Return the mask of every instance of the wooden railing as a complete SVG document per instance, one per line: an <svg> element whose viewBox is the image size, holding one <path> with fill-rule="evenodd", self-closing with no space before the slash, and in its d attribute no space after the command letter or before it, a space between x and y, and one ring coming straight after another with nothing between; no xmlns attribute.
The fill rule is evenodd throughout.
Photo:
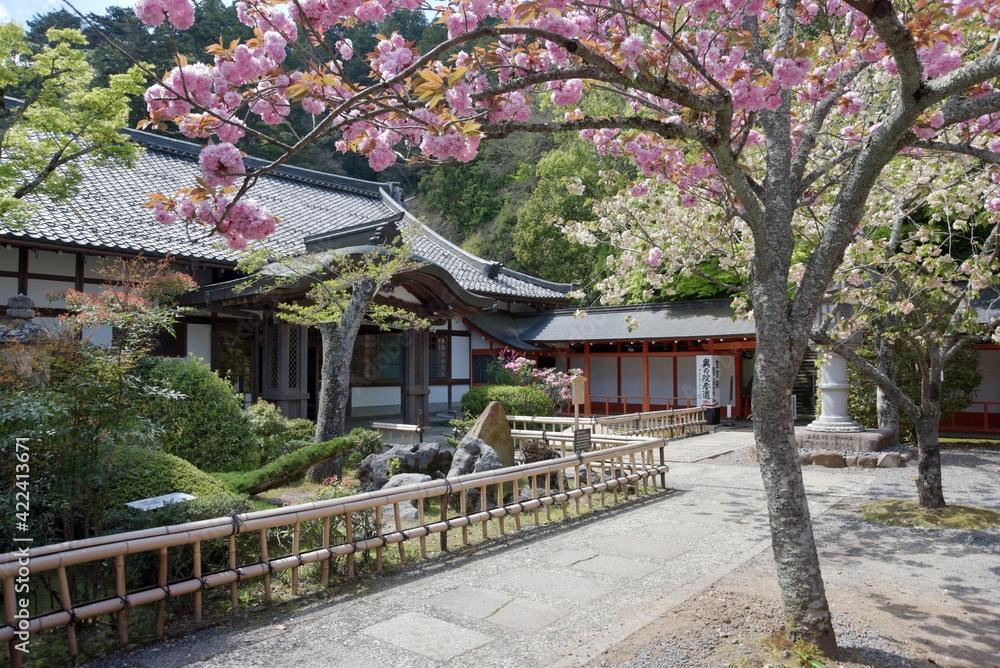
<svg viewBox="0 0 1000 668"><path fill-rule="evenodd" d="M418 443L423 443L423 438L424 430L422 426L412 424L372 422L371 429L377 431L381 439L388 444L394 444L394 436L398 435L400 445L405 443L407 438L410 445L414 444L415 434Z"/></svg>
<svg viewBox="0 0 1000 668"><path fill-rule="evenodd" d="M621 414L642 410L644 405L660 410L660 405L665 410L696 407L698 399L687 397L648 397L648 403L644 404L644 397L640 395L599 395L591 394L590 399L591 412L594 414L601 413L606 416Z"/></svg>
<svg viewBox="0 0 1000 668"><path fill-rule="evenodd" d="M614 436L622 436L672 439L704 433L706 424L705 409L700 407L686 409L655 411L600 417L580 417L579 422L581 428L591 428L595 434ZM508 420L514 430L521 434L521 440L528 440L533 437L543 439L547 438L557 440L557 435L561 432L571 433L573 429L574 417L552 417L508 416ZM539 425L542 429L530 430L529 425ZM552 426L551 431L545 427ZM571 439L571 434L565 437Z"/></svg>
<svg viewBox="0 0 1000 668"><path fill-rule="evenodd" d="M441 533L441 550L447 550L448 531L461 530L463 545L469 542L469 527L481 522L485 539L489 520L499 520L499 533L505 533L506 518L513 516L515 530L521 528L521 513L531 512L537 525L540 507L550 514L552 505L561 504L565 516L567 502L572 498L579 512L580 498L585 496L591 509L595 493L606 505L609 491L618 504L620 491L625 499L641 485L643 491L665 486L664 439L631 440L626 445L613 445L620 437L594 438L602 449L551 460L329 500L30 549L29 560L16 553L0 554L0 579L3 589L5 623L0 628L0 640L9 641L12 666L20 667L22 655L15 647L19 630L33 635L48 629L66 626L70 655L77 656L76 623L102 615L115 614L120 644L127 644L129 610L157 604L155 634L164 634L166 600L182 596L192 596L192 620L197 624L202 618L202 591L229 586L231 612L239 611L239 585L249 578L263 578L265 601L271 601L271 574L290 569L292 595L298 594L298 569L307 564L322 563L321 585L328 586L330 559L345 556L347 577L354 578L354 554L363 551L376 551L375 570L381 571L384 548L397 544L402 561L404 541L419 539L421 555L426 556L426 536ZM61 591L60 608L32 616L20 627L14 579L30 578L56 570ZM114 561L115 587L102 598L81 603L71 601L66 569L88 565L95 571ZM136 587L127 585L125 560L153 556L159 568L155 580ZM202 543L215 539L228 540L228 566L203 574ZM168 583L169 550L194 548L190 574ZM268 531L282 527L292 528L291 552L278 557L268 555ZM260 549L252 562L240 564L236 547L237 536L257 533ZM375 511L374 533L355 536L352 513ZM322 520L321 544L300 545L302 523ZM420 525L403 530L399 518L399 504L416 502ZM427 523L423 499L441 498L441 518ZM382 507L392 505L395 511L395 531L382 532ZM331 522L335 518L345 529L343 541L331 545ZM517 493L505 504L504 490L518 490L524 481L532 491L530 500ZM479 490L479 508L468 508L467 491ZM492 490L499 490L499 505L489 509L487 501ZM458 512L449 510L458 494ZM558 491L551 488L552 477L558 480Z"/></svg>

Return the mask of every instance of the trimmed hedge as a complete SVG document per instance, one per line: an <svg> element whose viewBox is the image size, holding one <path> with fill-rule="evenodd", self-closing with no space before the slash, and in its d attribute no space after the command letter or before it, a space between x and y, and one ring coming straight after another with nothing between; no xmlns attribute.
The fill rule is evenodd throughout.
<svg viewBox="0 0 1000 668"><path fill-rule="evenodd" d="M540 388L528 386L483 385L472 388L463 395L461 401L463 410L473 416L479 416L491 401L500 401L503 405L505 412L510 415L548 416L553 414L554 408L552 399Z"/></svg>
<svg viewBox="0 0 1000 668"><path fill-rule="evenodd" d="M324 460L347 452L358 446L357 438L341 437L322 443L317 443L295 450L260 468L250 472L218 473L211 474L235 493L257 494L282 484L305 472L308 468Z"/></svg>
<svg viewBox="0 0 1000 668"><path fill-rule="evenodd" d="M226 516L232 512L247 512L253 509L247 497L235 493L218 480L181 458L162 451L131 447L118 448L112 458L108 479L107 506L101 533L110 534ZM124 505L128 502L180 491L196 496L195 500L168 505L155 511L141 511Z"/></svg>
<svg viewBox="0 0 1000 668"><path fill-rule="evenodd" d="M260 444L253 433L247 412L243 410L243 397L236 393L231 383L194 358L166 358L148 357L140 364L140 376L144 384L161 387L184 394L187 399L171 399L163 397L150 397L143 406L142 414L162 426L163 432L154 439L164 451L179 456L203 470L214 471L228 471L253 469L261 464Z"/></svg>

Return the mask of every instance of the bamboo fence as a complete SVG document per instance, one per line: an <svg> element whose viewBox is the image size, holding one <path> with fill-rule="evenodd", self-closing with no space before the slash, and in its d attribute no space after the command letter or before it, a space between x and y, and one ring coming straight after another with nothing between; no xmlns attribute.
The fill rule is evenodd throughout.
<svg viewBox="0 0 1000 668"><path fill-rule="evenodd" d="M27 631L33 635L48 629L65 626L71 655L78 655L75 623L102 615L115 614L120 644L128 644L128 612L136 607L156 605L155 633L164 634L166 599L192 595L192 620L201 622L203 590L229 586L231 612L239 612L238 584L250 578L264 579L266 600L270 600L269 580L273 573L291 569L293 594L297 592L299 567L319 561L322 565L321 585L328 586L330 558L346 556L348 577L354 577L354 555L360 551L376 550L376 570L382 570L382 550L396 543L402 558L404 541L419 539L422 554L426 555L426 537L439 532L442 551L447 549L449 531L461 529L463 545L468 543L470 527L481 523L485 539L489 520L499 520L500 533L505 533L505 518L513 516L515 530L521 528L521 513L530 512L537 525L540 507L550 516L553 504L561 505L565 516L567 502L573 499L578 511L582 496L592 509L596 493L604 504L609 491L614 504L642 488L643 492L665 488L664 439L632 439L619 445L619 437L594 436L599 449L573 454L562 458L396 488L358 494L347 497L41 547L30 551L29 565L19 564L17 553L0 554L0 579L3 591L6 624L0 627L0 641L9 641L12 667L21 666L22 654L15 649L15 579L27 568L29 576L57 570L61 593L61 608L29 618ZM66 568L114 560L115 595L81 603L70 600ZM125 557L154 552L158 566L157 585L129 589L126 582ZM202 573L201 545L206 540L228 538L228 568ZM170 548L192 545L194 558L190 576L167 582ZM292 552L279 556L268 555L266 531L280 527L293 527ZM257 561L238 565L236 535L256 533L261 537ZM374 509L377 529L373 535L353 536L350 514ZM301 523L321 518L323 525L321 545L300 545ZM399 504L415 502L420 512L420 525L403 530L399 520ZM342 516L346 529L345 541L330 544L330 519ZM441 519L431 521L424 517L424 499L441 498ZM503 505L505 485L516 491L524 480L532 491L530 500L520 496ZM381 508L393 505L396 518L395 531L383 532ZM467 491L480 490L479 508L469 507ZM487 491L499 488L498 505L488 508ZM460 510L453 513L449 502L458 493ZM558 490L551 489L551 474L558 473ZM586 473L585 483L579 474L582 467Z"/></svg>
<svg viewBox="0 0 1000 668"><path fill-rule="evenodd" d="M372 422L371 429L377 431L381 439L390 445L394 443L394 436L398 435L399 439L399 444L404 444L408 438L408 444L413 445L415 436L418 438L418 442L422 444L424 431L423 427L419 425L396 423Z"/></svg>

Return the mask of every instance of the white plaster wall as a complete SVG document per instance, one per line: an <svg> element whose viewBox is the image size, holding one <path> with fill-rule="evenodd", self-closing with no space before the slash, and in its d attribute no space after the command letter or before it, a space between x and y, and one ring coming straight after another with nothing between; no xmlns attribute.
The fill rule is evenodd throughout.
<svg viewBox="0 0 1000 668"><path fill-rule="evenodd" d="M50 303L46 293L49 291L56 292L68 288L74 288L74 281L59 281L32 279L29 278L27 295L34 301L36 307L61 308L65 306L64 300L60 299Z"/></svg>
<svg viewBox="0 0 1000 668"><path fill-rule="evenodd" d="M460 409L462 396L470 389L471 385L454 385L452 388L452 400L454 409Z"/></svg>
<svg viewBox="0 0 1000 668"><path fill-rule="evenodd" d="M0 270L7 271L18 271L19 265L19 249L14 247L0 247Z"/></svg>
<svg viewBox="0 0 1000 668"><path fill-rule="evenodd" d="M677 396L681 398L697 398L696 369L696 356L685 356L683 357L677 357L677 373L678 383Z"/></svg>
<svg viewBox="0 0 1000 668"><path fill-rule="evenodd" d="M456 379L461 380L470 378L470 340L466 337L451 337L452 375L452 379Z"/></svg>
<svg viewBox="0 0 1000 668"><path fill-rule="evenodd" d="M719 402L721 407L731 406L735 406L736 397L735 376L735 362L734 357L727 355L720 358L720 387Z"/></svg>
<svg viewBox="0 0 1000 668"><path fill-rule="evenodd" d="M623 357L621 360L621 370L622 390L621 394L627 397L642 397L644 389L643 370L643 363L642 358L634 357Z"/></svg>
<svg viewBox="0 0 1000 668"><path fill-rule="evenodd" d="M674 397L673 376L674 357L651 357L649 361L650 381L650 397Z"/></svg>
<svg viewBox="0 0 1000 668"><path fill-rule="evenodd" d="M0 305L6 306L8 298L17 295L17 291L18 283L17 278L11 277L0 277ZM0 266L3 266L1 262Z"/></svg>
<svg viewBox="0 0 1000 668"><path fill-rule="evenodd" d="M76 256L72 253L66 253L58 254L53 251L39 251L37 259L33 252L29 252L28 259L28 272L33 273L50 274L70 277L74 277L76 272Z"/></svg>
<svg viewBox="0 0 1000 668"><path fill-rule="evenodd" d="M428 398L430 409L433 411L447 410L449 408L448 403L448 386L430 386L430 393Z"/></svg>
<svg viewBox="0 0 1000 668"><path fill-rule="evenodd" d="M617 358L613 357L592 357L590 366L591 370L591 377L589 381L591 395L605 395L616 396L618 393L617 378Z"/></svg>
<svg viewBox="0 0 1000 668"><path fill-rule="evenodd" d="M984 381L978 389L974 397L975 401L985 401L989 402L1000 401L1000 350L979 350L980 359L979 368L984 377ZM1000 413L1000 405L992 405L988 407L990 413ZM982 411L982 406L972 405L965 411Z"/></svg>
<svg viewBox="0 0 1000 668"><path fill-rule="evenodd" d="M385 387L364 387L352 388L351 411L352 416L367 416L385 414L397 414L401 412L401 389L397 386L387 386Z"/></svg>
<svg viewBox="0 0 1000 668"><path fill-rule="evenodd" d="M104 279L104 277L97 272L96 269L103 264L107 265L107 260L99 256L91 255L85 255L84 276L85 278Z"/></svg>
<svg viewBox="0 0 1000 668"><path fill-rule="evenodd" d="M465 323L458 319L452 319L451 322L453 331L468 331L469 328L465 325Z"/></svg>
<svg viewBox="0 0 1000 668"><path fill-rule="evenodd" d="M204 360L204 364L211 366L212 361L211 328L211 324L187 324L187 352L196 358L200 358Z"/></svg>
<svg viewBox="0 0 1000 668"><path fill-rule="evenodd" d="M473 331L471 334L471 347L474 349L480 349L489 348L489 344L484 337L477 332Z"/></svg>

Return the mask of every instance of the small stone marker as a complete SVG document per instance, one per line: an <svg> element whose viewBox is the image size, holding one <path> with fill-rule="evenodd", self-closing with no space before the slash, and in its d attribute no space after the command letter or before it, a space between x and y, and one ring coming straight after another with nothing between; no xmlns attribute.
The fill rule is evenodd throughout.
<svg viewBox="0 0 1000 668"><path fill-rule="evenodd" d="M584 452L590 449L592 445L592 430L588 428L586 429L578 429L574 431L574 452L577 453Z"/></svg>
<svg viewBox="0 0 1000 668"><path fill-rule="evenodd" d="M196 497L190 494L178 492L148 498L126 503L125 505L143 511L148 511L158 509L168 505L196 499Z"/></svg>

